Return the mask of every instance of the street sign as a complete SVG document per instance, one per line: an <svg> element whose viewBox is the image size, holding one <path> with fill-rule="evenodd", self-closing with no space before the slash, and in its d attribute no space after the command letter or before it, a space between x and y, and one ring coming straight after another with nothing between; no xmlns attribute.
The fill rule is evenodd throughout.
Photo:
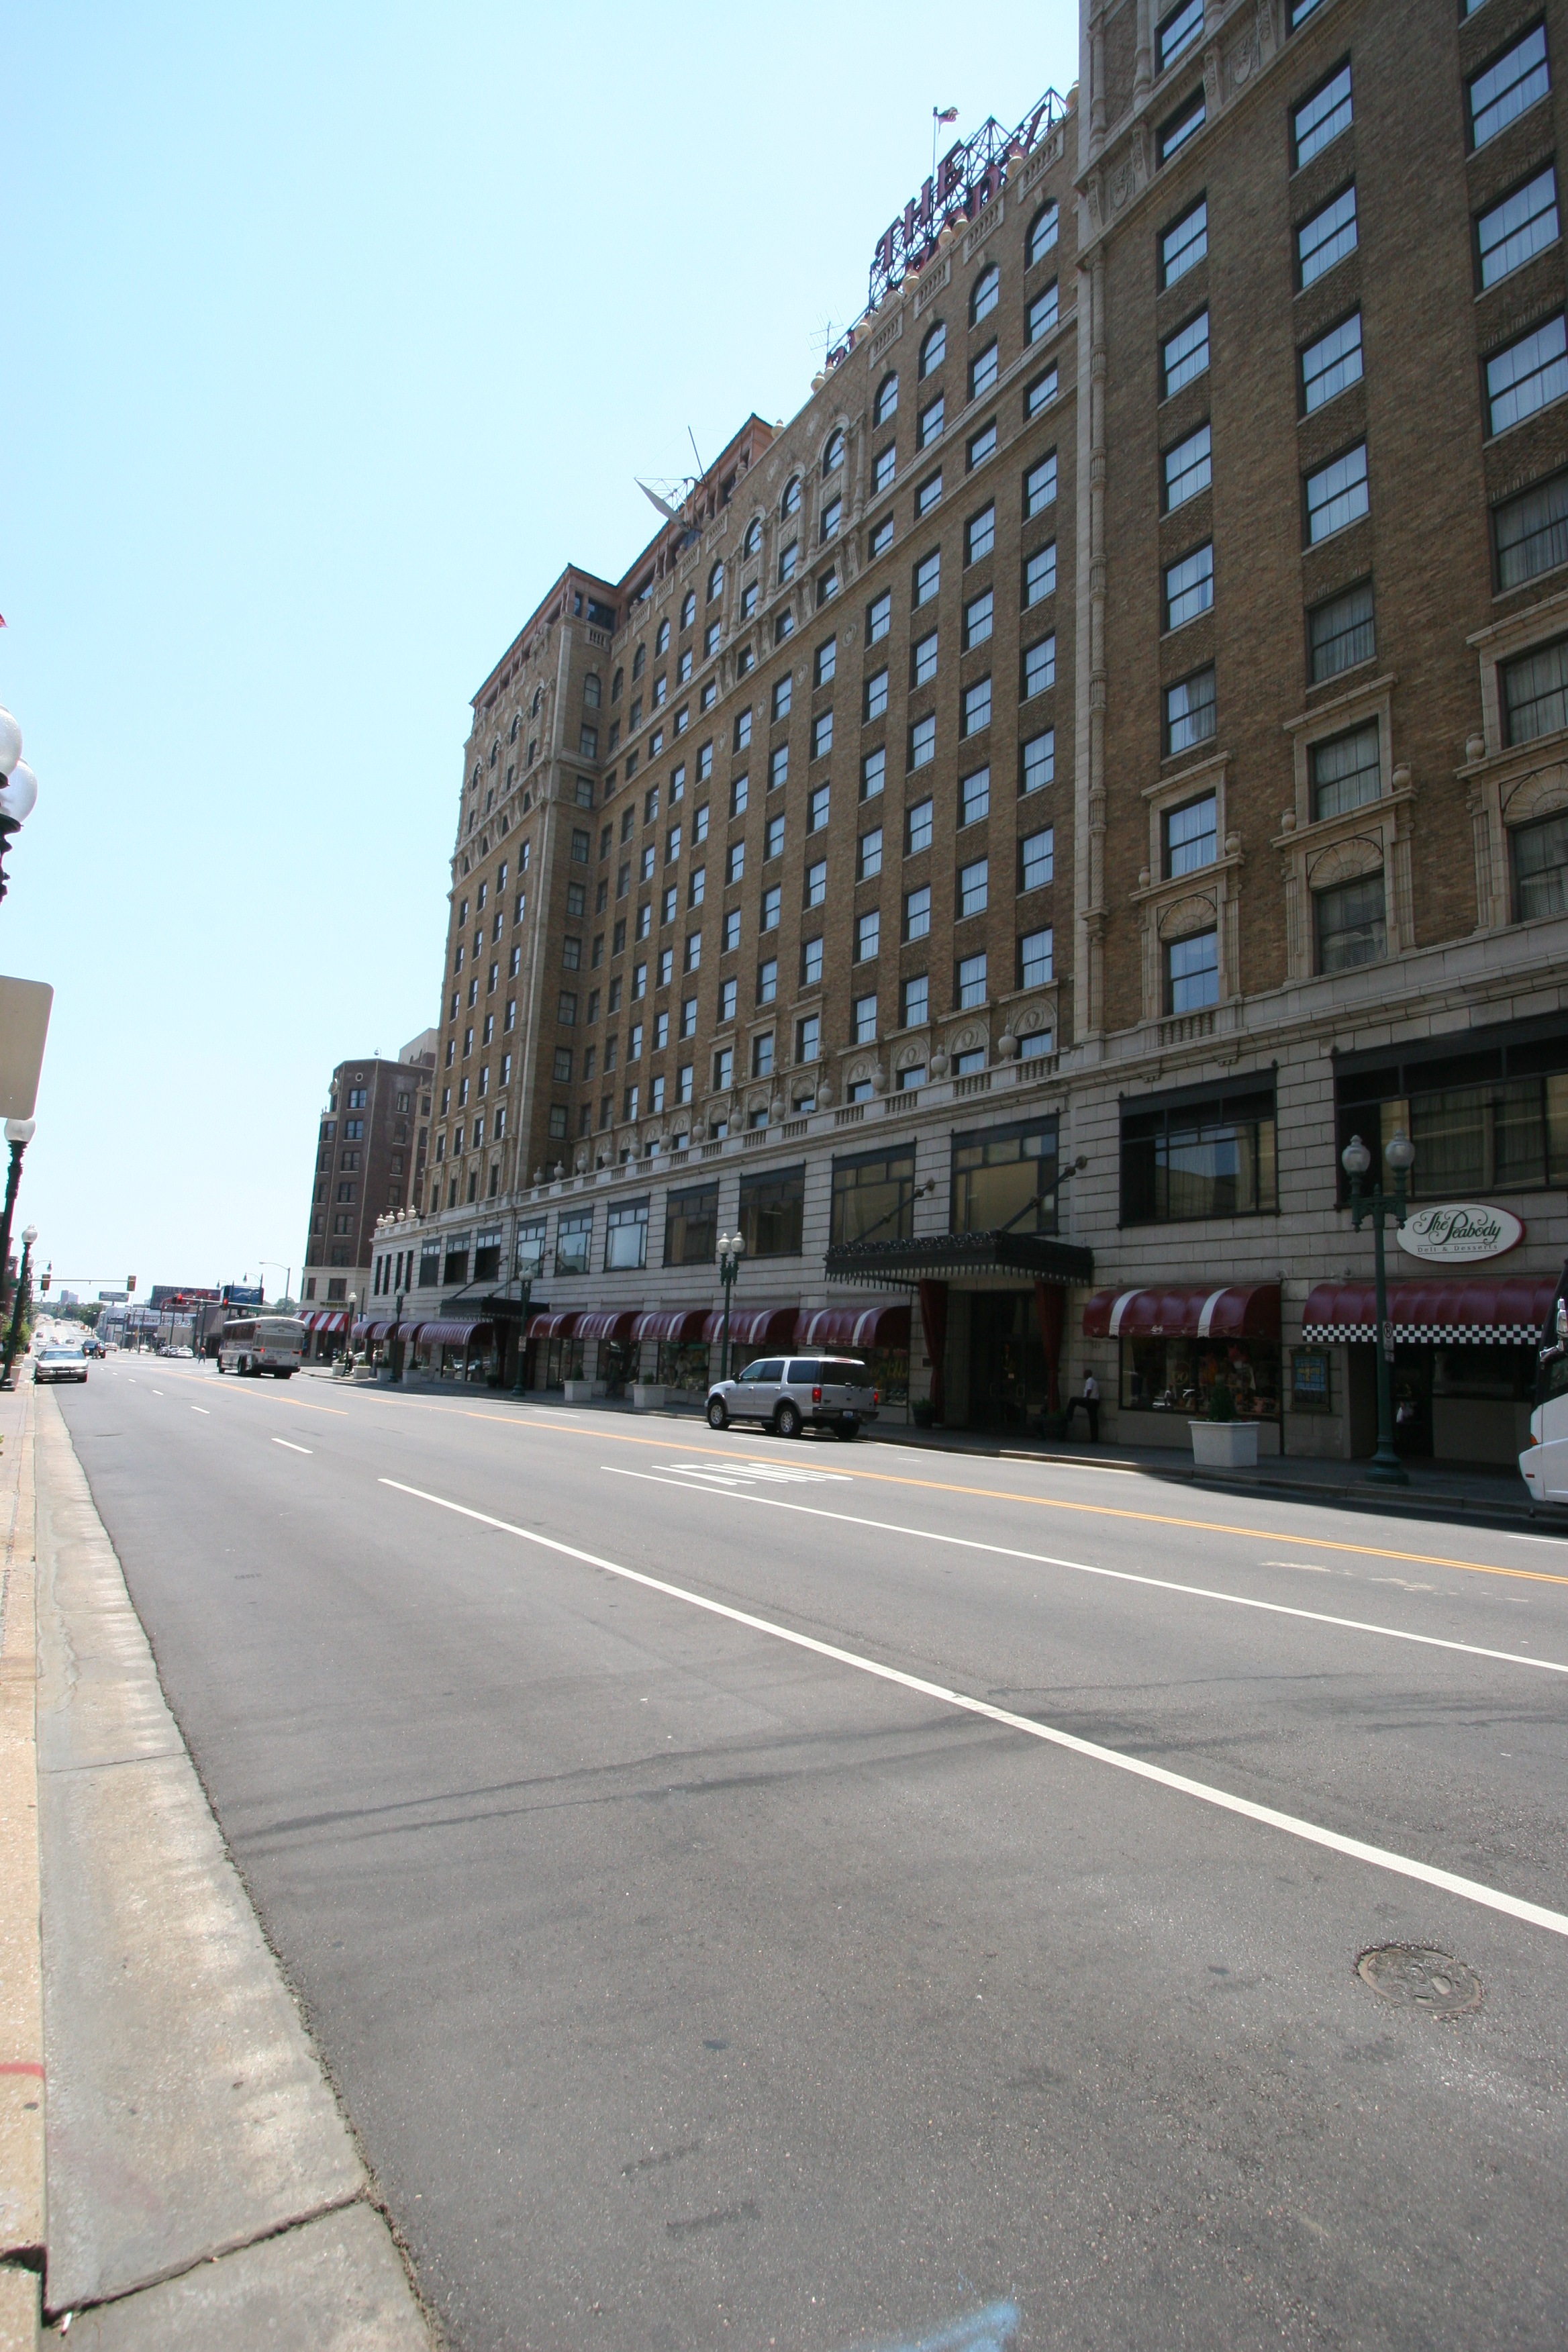
<svg viewBox="0 0 1568 2352"><path fill-rule="evenodd" d="M54 991L48 983L0 976L0 1118L30 1119L34 1115L46 1038Z"/></svg>
<svg viewBox="0 0 1568 2352"><path fill-rule="evenodd" d="M264 1287L260 1286L249 1286L230 1284L224 1286L222 1294L223 1303L231 1306L244 1306L259 1307L265 1304Z"/></svg>

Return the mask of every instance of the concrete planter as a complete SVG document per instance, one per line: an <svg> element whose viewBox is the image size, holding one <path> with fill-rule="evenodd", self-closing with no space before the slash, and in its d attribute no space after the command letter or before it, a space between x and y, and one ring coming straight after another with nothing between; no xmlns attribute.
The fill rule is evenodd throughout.
<svg viewBox="0 0 1568 2352"><path fill-rule="evenodd" d="M563 1383L564 1401L568 1402L589 1402L606 1394L606 1381L585 1379L568 1379Z"/></svg>
<svg viewBox="0 0 1568 2352"><path fill-rule="evenodd" d="M663 1408L667 1401L667 1391L664 1384L656 1382L636 1382L633 1386L632 1394L634 1408L638 1411L658 1410Z"/></svg>
<svg viewBox="0 0 1568 2352"><path fill-rule="evenodd" d="M1234 1468L1257 1466L1258 1431L1257 1423L1239 1420L1225 1423L1190 1418L1188 1423L1194 1462L1198 1466Z"/></svg>

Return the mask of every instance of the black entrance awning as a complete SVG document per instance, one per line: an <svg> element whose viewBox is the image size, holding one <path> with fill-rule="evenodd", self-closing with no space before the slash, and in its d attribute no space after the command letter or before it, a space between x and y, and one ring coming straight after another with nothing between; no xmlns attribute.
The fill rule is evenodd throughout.
<svg viewBox="0 0 1568 2352"><path fill-rule="evenodd" d="M1092 1283L1094 1256L1088 1247L1044 1235L1019 1234L1004 1230L932 1235L905 1240L870 1240L830 1245L825 1269L829 1279L901 1288L924 1279L946 1279L1004 1272L1062 1285Z"/></svg>

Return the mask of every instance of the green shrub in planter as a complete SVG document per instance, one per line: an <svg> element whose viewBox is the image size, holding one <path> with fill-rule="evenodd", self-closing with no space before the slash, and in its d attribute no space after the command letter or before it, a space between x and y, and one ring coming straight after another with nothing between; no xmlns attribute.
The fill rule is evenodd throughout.
<svg viewBox="0 0 1568 2352"><path fill-rule="evenodd" d="M1228 1423L1236 1419L1235 1402L1229 1385L1217 1380L1211 1387L1207 1408L1207 1418L1214 1423Z"/></svg>
<svg viewBox="0 0 1568 2352"><path fill-rule="evenodd" d="M914 1401L911 1407L912 1418L915 1425L922 1429L929 1429L934 1425L934 1407L930 1397Z"/></svg>

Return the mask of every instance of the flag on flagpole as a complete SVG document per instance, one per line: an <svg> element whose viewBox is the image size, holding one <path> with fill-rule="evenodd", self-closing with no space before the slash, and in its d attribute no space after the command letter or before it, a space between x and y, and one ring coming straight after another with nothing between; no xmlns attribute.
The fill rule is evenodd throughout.
<svg viewBox="0 0 1568 2352"><path fill-rule="evenodd" d="M933 117L938 122L950 123L957 120L959 110L954 105L944 109L932 108Z"/></svg>

